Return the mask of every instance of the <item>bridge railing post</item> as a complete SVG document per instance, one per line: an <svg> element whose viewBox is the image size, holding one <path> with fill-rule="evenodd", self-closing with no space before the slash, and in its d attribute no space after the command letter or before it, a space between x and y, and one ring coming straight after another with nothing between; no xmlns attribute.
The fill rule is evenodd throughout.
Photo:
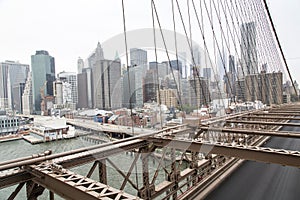
<svg viewBox="0 0 300 200"><path fill-rule="evenodd" d="M152 184L150 184L149 173L149 158L151 151L152 150L148 147L141 149L142 166L142 170L143 186L140 190L139 188L139 196L143 199L151 199L152 196L155 192L155 186Z"/></svg>
<svg viewBox="0 0 300 200"><path fill-rule="evenodd" d="M107 174L106 163L106 159L101 160L97 161L98 163L99 177L99 181L104 184L107 184Z"/></svg>
<svg viewBox="0 0 300 200"><path fill-rule="evenodd" d="M44 193L45 188L30 180L26 184L26 189L27 199L30 200L37 200L38 196L42 195L43 191Z"/></svg>

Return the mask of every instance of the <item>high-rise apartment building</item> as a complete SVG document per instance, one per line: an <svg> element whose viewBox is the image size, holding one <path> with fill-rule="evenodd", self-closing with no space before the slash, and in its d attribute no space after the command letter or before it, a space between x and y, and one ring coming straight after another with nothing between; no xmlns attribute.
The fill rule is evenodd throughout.
<svg viewBox="0 0 300 200"><path fill-rule="evenodd" d="M13 110L17 111L18 112L22 112L22 97L27 77L29 70L29 65L19 63L19 62L10 61L0 62L0 89L1 87L0 94L0 109Z"/></svg>
<svg viewBox="0 0 300 200"><path fill-rule="evenodd" d="M78 99L77 82L77 76L75 72L62 72L58 74L58 79L64 83L66 83L70 84L71 91L71 95L69 99L70 102L67 103L72 103L76 105L78 103Z"/></svg>
<svg viewBox="0 0 300 200"><path fill-rule="evenodd" d="M62 106L64 102L63 95L63 82L59 80L56 80L53 85L54 89L55 104L61 106Z"/></svg>
<svg viewBox="0 0 300 200"><path fill-rule="evenodd" d="M158 99L158 103L161 104L165 105L169 108L176 107L179 105L178 94L176 89L160 89L160 90L156 92L158 92L160 93L156 95L161 97Z"/></svg>
<svg viewBox="0 0 300 200"><path fill-rule="evenodd" d="M282 72L279 72L267 73L264 72L259 74L251 75L246 76L245 80L245 84L250 88L246 89L245 92L246 101L254 101L258 100L263 101L261 102L268 105L277 104L282 104L283 100L283 88L282 90L283 81Z"/></svg>

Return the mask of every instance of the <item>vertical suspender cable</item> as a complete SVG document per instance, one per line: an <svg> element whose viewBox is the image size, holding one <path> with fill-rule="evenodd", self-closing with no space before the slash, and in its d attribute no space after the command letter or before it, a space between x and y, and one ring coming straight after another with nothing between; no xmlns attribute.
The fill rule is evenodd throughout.
<svg viewBox="0 0 300 200"><path fill-rule="evenodd" d="M159 105L160 119L161 129L163 126L162 116L161 99L160 88L158 72L158 64L157 47L156 34L155 27L155 23L154 10L152 0L151 3L151 7L152 21L153 31L153 35L155 50L154 48L155 53L156 69L156 77L157 85L155 86L157 89L158 99Z"/></svg>
<svg viewBox="0 0 300 200"><path fill-rule="evenodd" d="M131 112L130 114L132 122L132 133L134 136L134 123L132 109L131 93L130 80L130 75L129 71L130 69L128 59L129 61L128 56L128 50L127 37L126 26L125 11L124 0L122 0L122 6L123 20L124 36L125 45L126 57L127 74L128 81L129 95L130 95L129 100L130 106L129 104L130 108L130 112Z"/></svg>
<svg viewBox="0 0 300 200"><path fill-rule="evenodd" d="M182 112L183 112L183 108L181 96L182 93L181 88L181 79L179 66L178 53L177 38L175 18L174 5L174 4L173 0L171 0L172 7L172 11L173 27L174 35L176 56L176 60L179 73L178 74L178 85L179 95L178 97L180 104ZM174 81L176 81L175 79Z"/></svg>
<svg viewBox="0 0 300 200"><path fill-rule="evenodd" d="M279 38L276 31L275 26L272 19L268 6L266 0L263 0L267 14L270 21L273 32L275 36L275 38L277 42L281 55L285 65L287 71L290 79L292 83L295 93L297 96L298 97L297 91L294 83L288 66L287 61L284 54L281 44L279 40Z"/></svg>

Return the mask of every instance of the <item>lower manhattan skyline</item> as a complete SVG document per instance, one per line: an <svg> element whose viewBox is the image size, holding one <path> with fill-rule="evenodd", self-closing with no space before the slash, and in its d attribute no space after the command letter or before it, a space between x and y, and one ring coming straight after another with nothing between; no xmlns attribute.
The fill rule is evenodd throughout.
<svg viewBox="0 0 300 200"><path fill-rule="evenodd" d="M155 199L174 200L194 200L252 199L259 200L300 199L300 69L300 53L299 0L87 0L0 0L0 199L20 200L53 199L87 200L92 199L119 200Z"/></svg>
<svg viewBox="0 0 300 200"><path fill-rule="evenodd" d="M0 23L4 28L1 34L0 60L3 62L6 60L11 60L26 64L30 64L30 56L37 50L48 50L56 59L56 72L67 71L77 72L77 61L78 57L85 59L90 55L98 42L102 43L123 32L121 10L122 12L121 4L114 1L106 2L91 1L88 5L83 1L78 1L74 2L68 1L49 1L43 2L32 0L25 2L21 2L14 0L0 0ZM278 0L273 1L268 1L270 11L285 55L292 74L293 79L300 80L300 76L297 72L297 66L300 65L300 57L298 48L300 28L296 25L300 18L296 9L300 3L296 0L285 2ZM139 1L126 4L127 22L127 31L131 31L136 29L151 28L151 14L149 9L136 9L135 6L149 5L149 1ZM164 22L170 19L170 15L165 15L166 20L162 19L162 28L172 30L172 26ZM97 12L104 16L109 16L111 23L105 23L105 18L101 17L97 17ZM169 4L165 3L157 4L162 8L169 8ZM122 64L126 63L124 54L122 58ZM147 61L154 61L154 56L151 58ZM140 19L135 20L137 16L141 16ZM124 42L118 45L124 46ZM182 29L177 32L183 33ZM115 15L110 15L113 11ZM51 13L54 9L55 13Z"/></svg>

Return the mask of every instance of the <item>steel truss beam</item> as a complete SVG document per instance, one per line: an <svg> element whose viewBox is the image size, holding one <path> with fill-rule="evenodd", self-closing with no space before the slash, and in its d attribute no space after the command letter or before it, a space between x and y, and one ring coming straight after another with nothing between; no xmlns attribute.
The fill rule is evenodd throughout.
<svg viewBox="0 0 300 200"><path fill-rule="evenodd" d="M273 113L282 113L295 115L296 114L300 114L300 111L298 110L289 110L283 109L281 110L272 110L268 112Z"/></svg>
<svg viewBox="0 0 300 200"><path fill-rule="evenodd" d="M99 148L83 152L72 154L54 159L52 161L63 166L65 168L69 168L88 163L92 162L96 160L101 160L105 158L125 151L143 147L148 145L150 143L147 141L137 139L133 139L126 142L120 142L116 144L112 143L103 147L99 147ZM25 171L21 170L12 170L14 171L5 172L2 174L0 174L0 188L2 188L17 184L26 181L30 180L34 177ZM20 167L36 163L39 163L49 159L45 158L41 157L42 158L37 158L30 160L22 161L19 163L12 163L5 165L1 166L2 170L13 169L16 167ZM55 156L54 154L50 156Z"/></svg>
<svg viewBox="0 0 300 200"><path fill-rule="evenodd" d="M7 172L1 175L0 176L0 189L14 185L31 180L33 177L32 175L23 170L12 170L14 171Z"/></svg>
<svg viewBox="0 0 300 200"><path fill-rule="evenodd" d="M217 143L202 142L188 141L183 141L171 139L157 138L149 138L156 146L164 148L167 147L173 148L186 151L196 152L200 152L208 154L217 154L231 157L235 157L247 160L251 160L255 161L268 163L272 163L289 166L300 168L300 151L291 151L278 149L274 149L265 147L247 146L241 145L236 145Z"/></svg>
<svg viewBox="0 0 300 200"><path fill-rule="evenodd" d="M99 182L104 183L102 184L107 184L107 178L106 163L106 159L101 159L103 160L98 160L94 162L92 166L87 175L88 178L90 178L95 170L98 165L98 172L99 178Z"/></svg>
<svg viewBox="0 0 300 200"><path fill-rule="evenodd" d="M17 195L25 184L25 182L23 182L19 184L13 193L9 196L8 200L14 200Z"/></svg>
<svg viewBox="0 0 300 200"><path fill-rule="evenodd" d="M38 196L42 195L43 191L44 193L45 188L40 185L36 183L31 180L26 182L26 187L27 199L30 200L37 200Z"/></svg>
<svg viewBox="0 0 300 200"><path fill-rule="evenodd" d="M253 112L255 113L251 113L251 115L258 115L273 116L299 116L300 114L300 113L281 113L275 112L277 113L269 112Z"/></svg>
<svg viewBox="0 0 300 200"><path fill-rule="evenodd" d="M300 138L300 133L296 132L287 132L269 131L251 130L244 129L230 128L204 127L200 127L200 132L205 134L208 131L208 132L225 133L243 134L252 135L256 135L275 136L280 137L295 138ZM204 132L205 130L206 132Z"/></svg>
<svg viewBox="0 0 300 200"><path fill-rule="evenodd" d="M138 187L129 179L130 178L126 179L127 176L122 172L123 171L119 169L117 165L113 163L110 159L107 159L108 163L116 170L117 170L117 171L124 179L125 180L126 180L131 184L134 189L138 190Z"/></svg>
<svg viewBox="0 0 300 200"><path fill-rule="evenodd" d="M96 149L85 152L80 153L67 156L61 158L53 159L52 161L57 164L61 165L65 168L70 168L88 163L89 163L96 160L101 160L113 155L132 150L137 148L141 148L147 146L150 142L138 139L136 139L129 141L125 142L115 145L108 146L103 148Z"/></svg>
<svg viewBox="0 0 300 200"><path fill-rule="evenodd" d="M226 123L233 123L248 124L255 124L266 125L281 126L294 126L298 127L299 126L300 128L300 123L292 123L276 122L272 122L256 121L252 121L236 120L226 120Z"/></svg>
<svg viewBox="0 0 300 200"><path fill-rule="evenodd" d="M74 197L77 199L91 200L98 199L104 199L108 200L113 199L119 200L120 199L132 200L138 198L134 196L126 193L88 178L74 173L57 165L53 165L50 163L43 163L39 165L33 165L26 167L29 173L30 173L36 177L33 180L34 182L39 184L66 199L74 199Z"/></svg>
<svg viewBox="0 0 300 200"><path fill-rule="evenodd" d="M246 115L239 117L243 119L244 118L259 119L263 119L278 120L300 120L300 118L294 117L283 117L275 116L277 117L271 116L265 116L250 115Z"/></svg>
<svg viewBox="0 0 300 200"><path fill-rule="evenodd" d="M87 163L97 160L100 160L115 154L129 150L137 149L143 147L147 146L149 142L139 138L149 137L156 134L167 132L172 133L172 130L176 130L180 129L184 132L186 130L182 128L186 125L177 125L179 126L165 128L159 131L155 131L152 133L134 137L94 146L90 147L73 150L66 152L50 155L45 154L41 154L41 157L37 156L32 156L18 159L12 161L19 161L17 162L7 161L0 163L0 188L4 188L13 185L18 184L25 181L31 180L33 176L25 171L19 169L26 165L30 165L43 162L48 160L52 160L57 162L63 165L63 167L68 168ZM103 181L105 177L103 176L101 180ZM17 168L17 170L13 169ZM50 154L51 152L47 153Z"/></svg>
<svg viewBox="0 0 300 200"><path fill-rule="evenodd" d="M70 156L74 155L74 154L78 155L85 152L93 150L98 150L107 147L113 146L118 148L122 148L123 146L127 146L126 142L131 142L131 141L145 138L153 136L160 133L169 132L175 129L176 130L180 129L183 131L185 131L184 127L187 126L184 124L182 125L175 126L171 127L168 127L158 131L155 131L151 133L141 135L116 141L93 146L90 147L77 149L66 152L59 153L51 155L43 155L40 157L32 157L19 158L22 160L15 163L15 161L20 159L18 159L10 161L0 162L0 171L6 170L9 169L21 167L25 165L29 165L34 164L48 160Z"/></svg>

